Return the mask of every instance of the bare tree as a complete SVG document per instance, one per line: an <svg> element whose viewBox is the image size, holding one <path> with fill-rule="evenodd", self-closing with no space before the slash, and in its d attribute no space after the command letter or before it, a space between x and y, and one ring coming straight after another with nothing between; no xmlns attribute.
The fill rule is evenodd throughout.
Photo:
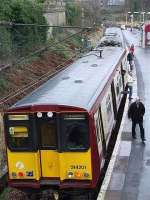
<svg viewBox="0 0 150 200"><path fill-rule="evenodd" d="M101 19L101 0L87 0L85 3L85 1L81 3L81 5L84 9L85 23L89 24L91 25L100 23Z"/></svg>

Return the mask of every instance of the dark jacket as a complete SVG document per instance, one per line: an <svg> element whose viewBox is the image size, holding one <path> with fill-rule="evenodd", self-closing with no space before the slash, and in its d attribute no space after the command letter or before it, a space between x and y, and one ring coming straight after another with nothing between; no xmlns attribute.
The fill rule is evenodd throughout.
<svg viewBox="0 0 150 200"><path fill-rule="evenodd" d="M129 118L133 119L131 120L136 122L143 121L143 117L145 113L145 108L142 102L139 102L139 107L137 107L137 103L135 102L133 102L130 106L128 112L128 118Z"/></svg>
<svg viewBox="0 0 150 200"><path fill-rule="evenodd" d="M132 53L129 52L127 56L127 60L130 61L134 60L133 59L133 57Z"/></svg>

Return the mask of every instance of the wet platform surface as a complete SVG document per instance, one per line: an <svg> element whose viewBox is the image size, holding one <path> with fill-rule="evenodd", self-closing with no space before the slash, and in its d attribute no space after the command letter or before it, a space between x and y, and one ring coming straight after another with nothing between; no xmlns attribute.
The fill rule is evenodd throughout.
<svg viewBox="0 0 150 200"><path fill-rule="evenodd" d="M132 32L125 30L124 34L128 42L135 45L135 64L136 70L135 75L137 79L134 84L134 92L133 96L139 95L142 100L145 106L146 112L144 118L144 124L146 141L144 145L141 141L139 127L136 127L136 131L137 139L133 140L131 136L131 121L127 117L128 103L127 101L126 110L124 114L124 121L120 130L117 147L115 145L115 152L113 152L112 159L109 166L105 179L98 197L98 200L150 200L150 49L144 49L139 46L139 32L135 30Z"/></svg>

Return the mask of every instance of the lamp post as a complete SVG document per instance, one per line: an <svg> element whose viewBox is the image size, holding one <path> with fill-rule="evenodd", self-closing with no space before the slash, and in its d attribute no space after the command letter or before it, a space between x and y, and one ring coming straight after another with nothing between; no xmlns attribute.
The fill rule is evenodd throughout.
<svg viewBox="0 0 150 200"><path fill-rule="evenodd" d="M140 13L136 11L132 13L134 13L136 15ZM136 22L136 17L135 20ZM138 20L137 19L137 21L138 21Z"/></svg>
<svg viewBox="0 0 150 200"><path fill-rule="evenodd" d="M133 14L130 15L131 21L131 30L132 32L133 24Z"/></svg>
<svg viewBox="0 0 150 200"><path fill-rule="evenodd" d="M145 21L145 12L141 12L142 16L142 23L146 22Z"/></svg>
<svg viewBox="0 0 150 200"><path fill-rule="evenodd" d="M127 12L126 15L126 26L128 23L128 14L131 14L131 12Z"/></svg>

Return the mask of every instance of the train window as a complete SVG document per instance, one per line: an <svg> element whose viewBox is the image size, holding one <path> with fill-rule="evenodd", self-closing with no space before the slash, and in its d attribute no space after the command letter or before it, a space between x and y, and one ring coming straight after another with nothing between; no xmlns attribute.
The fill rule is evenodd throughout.
<svg viewBox="0 0 150 200"><path fill-rule="evenodd" d="M11 146L12 147L17 149L20 148L25 148L30 146L29 130L29 127L22 124L23 125L19 125L11 126L9 127L8 132L9 143Z"/></svg>
<svg viewBox="0 0 150 200"><path fill-rule="evenodd" d="M123 66L123 70L129 71L128 70L128 64L127 57L124 61Z"/></svg>
<svg viewBox="0 0 150 200"><path fill-rule="evenodd" d="M4 115L5 127L8 148L12 151L37 151L37 142L34 130L33 129L33 115L25 114L21 113L23 114L9 114Z"/></svg>
<svg viewBox="0 0 150 200"><path fill-rule="evenodd" d="M119 84L120 89L122 86L122 79L120 75Z"/></svg>
<svg viewBox="0 0 150 200"><path fill-rule="evenodd" d="M110 121L112 114L112 108L110 95L109 94L106 100L106 106L108 119L108 123Z"/></svg>
<svg viewBox="0 0 150 200"><path fill-rule="evenodd" d="M116 89L117 97L119 94L119 84L117 82Z"/></svg>
<svg viewBox="0 0 150 200"><path fill-rule="evenodd" d="M100 139L99 126L99 122L97 118L96 121L96 133L97 139L97 143L99 143Z"/></svg>
<svg viewBox="0 0 150 200"><path fill-rule="evenodd" d="M37 117L36 126L37 126L37 130L39 134L40 140L40 145L42 149L56 149L57 147L57 131L56 126L57 128L56 119L56 113L53 113L52 117L48 117L47 114L48 113L42 113L42 117L40 118Z"/></svg>
<svg viewBox="0 0 150 200"><path fill-rule="evenodd" d="M55 123L51 123L47 121L45 122L43 121L40 125L40 129L41 143L41 147L43 148L48 147L52 147L56 149L57 142L56 133L56 127Z"/></svg>
<svg viewBox="0 0 150 200"><path fill-rule="evenodd" d="M87 120L85 115L79 114L65 114L62 116L61 125L61 129L63 133L62 144L64 148L62 148L66 151L87 150L85 149L87 149L89 145L88 144L88 125Z"/></svg>

